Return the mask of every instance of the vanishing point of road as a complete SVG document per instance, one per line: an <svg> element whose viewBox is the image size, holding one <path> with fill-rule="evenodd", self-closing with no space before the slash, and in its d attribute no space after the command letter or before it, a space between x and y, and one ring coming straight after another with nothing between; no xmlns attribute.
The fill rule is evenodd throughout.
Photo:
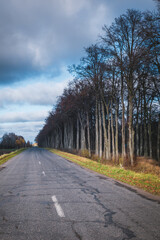
<svg viewBox="0 0 160 240"><path fill-rule="evenodd" d="M160 201L156 200L151 200L131 189L111 179L85 169L69 161L46 150L38 148L32 148L25 151L8 161L0 171L0 240L97 240L160 240Z"/></svg>

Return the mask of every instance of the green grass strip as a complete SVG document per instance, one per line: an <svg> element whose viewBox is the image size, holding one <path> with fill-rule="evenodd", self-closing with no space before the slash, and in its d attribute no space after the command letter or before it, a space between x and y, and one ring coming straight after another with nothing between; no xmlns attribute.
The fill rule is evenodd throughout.
<svg viewBox="0 0 160 240"><path fill-rule="evenodd" d="M10 153L6 154L0 156L0 165L4 164L6 162L13 157L19 154L25 150L26 150L26 148L22 148L17 150L16 150Z"/></svg>
<svg viewBox="0 0 160 240"><path fill-rule="evenodd" d="M118 166L116 166L104 165L98 162L82 157L72 154L53 149L47 149L50 151L69 160L78 164L84 167L94 171L112 178L130 185L137 187L155 195L159 195L160 197L160 178L157 176L152 174L138 173L131 170L127 170Z"/></svg>

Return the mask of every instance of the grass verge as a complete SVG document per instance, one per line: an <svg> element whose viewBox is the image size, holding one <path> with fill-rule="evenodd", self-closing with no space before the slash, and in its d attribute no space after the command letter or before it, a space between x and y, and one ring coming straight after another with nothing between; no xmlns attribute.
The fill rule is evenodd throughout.
<svg viewBox="0 0 160 240"><path fill-rule="evenodd" d="M147 192L160 196L160 178L154 174L138 173L131 170L127 170L123 168L121 168L117 166L104 165L98 162L82 157L72 154L49 148L48 150L71 161L76 163L82 166L83 167L90 169L94 171L112 178L117 180L128 184L139 188L144 190Z"/></svg>
<svg viewBox="0 0 160 240"><path fill-rule="evenodd" d="M21 149L16 150L7 154L4 154L0 156L0 165L4 164L6 162L13 157L19 154L25 150L25 148L21 148Z"/></svg>

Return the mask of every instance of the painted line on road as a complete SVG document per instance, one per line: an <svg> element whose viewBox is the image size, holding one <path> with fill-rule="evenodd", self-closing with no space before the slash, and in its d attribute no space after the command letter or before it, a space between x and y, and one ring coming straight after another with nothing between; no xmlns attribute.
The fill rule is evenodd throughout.
<svg viewBox="0 0 160 240"><path fill-rule="evenodd" d="M43 170L42 174L45 176L46 176L45 172Z"/></svg>
<svg viewBox="0 0 160 240"><path fill-rule="evenodd" d="M65 216L63 210L58 202L58 201L55 195L53 197L52 195L52 200L54 203L57 213L59 216L64 218Z"/></svg>
<svg viewBox="0 0 160 240"><path fill-rule="evenodd" d="M39 165L41 165L41 162L39 160Z"/></svg>

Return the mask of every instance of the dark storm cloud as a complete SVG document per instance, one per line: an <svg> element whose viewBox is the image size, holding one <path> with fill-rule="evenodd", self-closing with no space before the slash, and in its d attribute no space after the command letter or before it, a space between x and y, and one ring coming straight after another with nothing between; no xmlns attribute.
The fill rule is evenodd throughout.
<svg viewBox="0 0 160 240"><path fill-rule="evenodd" d="M97 1L89 1L61 0L57 1L51 0L30 0L26 1L16 0L0 1L0 82L5 83L22 79L26 76L35 75L40 73L49 71L54 73L61 63L65 63L70 59L74 59L83 46L96 36L98 32L91 26L96 16L96 22L94 22L94 28L105 15L105 6L103 6ZM97 6L92 6L91 2L95 2Z"/></svg>
<svg viewBox="0 0 160 240"><path fill-rule="evenodd" d="M62 64L67 65L72 63L78 59L84 46L92 43L96 39L97 35L101 30L102 25L105 23L111 23L114 17L114 9L116 13L121 9L128 7L133 7L136 3L140 6L141 2L146 5L152 3L152 0L136 0L132 1L124 0L86 0L34 0L28 0L24 1L20 0L1 0L0 3L0 83L6 84L7 83L22 80L26 77L33 76L43 73L47 73L56 74Z"/></svg>

